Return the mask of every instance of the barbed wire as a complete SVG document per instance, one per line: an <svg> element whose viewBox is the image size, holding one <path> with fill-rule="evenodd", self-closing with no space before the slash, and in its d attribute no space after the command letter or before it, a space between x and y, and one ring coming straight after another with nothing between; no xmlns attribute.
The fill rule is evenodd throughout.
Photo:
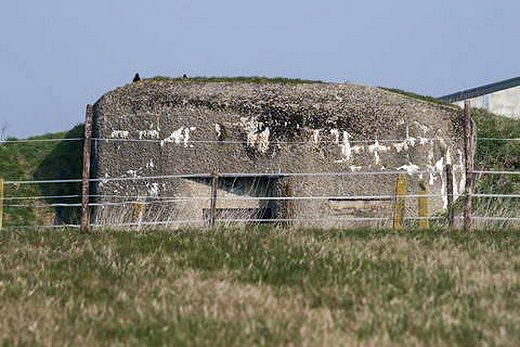
<svg viewBox="0 0 520 347"><path fill-rule="evenodd" d="M474 170L470 172L476 174L493 174L512 175L520 175L520 171L509 171L491 170Z"/></svg>
<svg viewBox="0 0 520 347"><path fill-rule="evenodd" d="M505 142L509 141L513 142L520 141L520 138L485 138L477 137L477 141L505 141Z"/></svg>
<svg viewBox="0 0 520 347"><path fill-rule="evenodd" d="M509 221L520 221L520 218L516 217L505 217L487 216L472 216L472 219L489 220Z"/></svg>
<svg viewBox="0 0 520 347"><path fill-rule="evenodd" d="M250 143L246 140L241 141L235 140L181 140L177 142L168 140L166 138L162 140L158 139L116 138L91 138L91 141L104 142L145 142L162 144L171 142L178 144L192 143L193 144L199 143L214 144L247 144ZM348 143L373 143L377 142L382 143L392 143L415 142L421 143L430 142L438 140L437 138L409 137L410 138L398 139L382 139L360 140L349 139ZM60 142L79 142L84 141L84 138L59 138L55 139L27 139L5 140L0 140L0 144L33 143ZM309 140L307 141L270 141L269 144L332 144L343 145L342 141L336 140ZM498 138L478 137L476 141L492 141L515 142L520 141L520 138Z"/></svg>
<svg viewBox="0 0 520 347"><path fill-rule="evenodd" d="M53 142L67 142L82 141L85 139L83 138L58 138L54 139L26 139L6 140L0 140L0 145L3 144L9 144L14 143L12 144L21 143L32 143Z"/></svg>
<svg viewBox="0 0 520 347"><path fill-rule="evenodd" d="M314 200L349 201L355 202L364 201L387 201L395 199L394 195L357 195L342 196L332 195L330 196L231 196L219 196L217 200L260 201L269 201ZM107 195L89 195L89 199L124 199L145 198L150 200L145 201L139 200L130 200L116 203L107 201L101 203L89 202L89 206L119 205L138 204L151 205L165 203L185 202L210 200L209 196L151 196ZM4 197L3 201L29 200L58 199L78 198L82 195L57 195L53 196L26 196ZM81 203L53 203L45 205L13 204L5 204L6 207L32 207L36 208L55 207L60 206L64 207L69 206L81 206ZM520 198L520 194L497 194L473 193L472 198ZM433 198L447 196L444 194L408 194L404 195L399 195L400 198ZM457 195L462 196L466 195L462 193Z"/></svg>
<svg viewBox="0 0 520 347"><path fill-rule="evenodd" d="M44 195L38 196L20 196L4 197L3 199L4 201L17 200L38 200L45 199L49 200L56 199L61 199L78 198L82 196L78 194L75 195L58 195L48 196Z"/></svg>
<svg viewBox="0 0 520 347"><path fill-rule="evenodd" d="M389 195L348 196L335 196L277 196L268 197L262 196L258 197L250 196L228 196L218 197L218 200L245 201L297 201L302 200L306 201L311 200L328 200L340 202L369 202L373 201L378 202L389 202L393 200L395 196ZM155 205L184 202L200 201L211 200L211 197L194 196L196 197L158 197L157 200L152 201L132 200L120 202L89 202L89 207L115 206L138 205ZM5 207L42 208L55 207L81 207L82 203L52 203L44 205L18 204L5 204ZM406 195L399 195L400 198L423 198L442 197L445 195L439 194L408 194ZM118 198L125 198L125 196L112 196ZM148 197L146 198L156 199L155 197Z"/></svg>
<svg viewBox="0 0 520 347"><path fill-rule="evenodd" d="M411 174L415 175L419 174L440 173L435 171L418 170L411 172L404 170L390 170L388 171L360 171L328 172L308 172L304 173L298 172L266 172L244 173L218 173L214 174L208 173L179 174L169 175L147 176L125 177L101 178L89 179L88 182L98 182L105 183L117 181L152 180L180 178L211 178L216 176L220 178L253 178L270 177L274 178L285 177L306 177L329 176L344 176L375 175L386 175ZM37 180L15 181L4 181L4 184L34 184L69 183L80 183L83 179L57 179L55 180Z"/></svg>

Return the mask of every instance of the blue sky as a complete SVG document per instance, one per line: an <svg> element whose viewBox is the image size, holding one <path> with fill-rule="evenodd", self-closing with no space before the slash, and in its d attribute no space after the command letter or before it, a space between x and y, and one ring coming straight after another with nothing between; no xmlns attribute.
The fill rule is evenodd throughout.
<svg viewBox="0 0 520 347"><path fill-rule="evenodd" d="M104 93L131 80L136 71L146 78L157 75L178 76L184 74L214 76L254 75L295 77L336 82L349 81L366 85L395 87L433 96L438 96L459 90L520 75L520 27L518 23L520 0L429 0L370 0L358 1L322 0L318 1L298 0L218 0L103 0L76 1L68 0L17 0L3 2L0 23L0 65L2 72L0 87L0 124L8 135L22 137L69 129L83 120L85 104L94 102Z"/></svg>

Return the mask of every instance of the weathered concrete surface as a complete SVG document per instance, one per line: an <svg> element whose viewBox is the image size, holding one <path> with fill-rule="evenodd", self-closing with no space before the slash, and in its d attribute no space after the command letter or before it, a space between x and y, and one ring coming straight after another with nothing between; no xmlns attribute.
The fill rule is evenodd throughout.
<svg viewBox="0 0 520 347"><path fill-rule="evenodd" d="M429 181L431 193L439 196L431 199L433 211L443 208L444 182L441 171L446 163L454 164L456 193L460 193L465 179L458 169L463 167L462 115L458 108L424 102L379 89L350 84L269 84L165 80L143 80L106 93L96 104L94 110L95 137L113 141L98 141L95 150L96 176L100 178L218 173L262 173L266 174L324 172L380 172L398 170L412 174L418 170L429 171L421 177ZM396 175L357 175L338 177L304 177L280 178L268 194L300 196L350 196L391 194ZM151 201L156 197L183 197L190 196L209 197L208 182L178 179L128 182L101 182L98 187L99 194L134 197L141 194ZM352 216L357 209L337 200L322 199L284 202L277 205L275 218L322 218ZM162 204L161 212L149 213L148 219L167 219L172 220L203 219L203 210L208 208L208 199L189 202ZM108 213L108 207L98 212L98 223L110 220L129 221L122 209ZM251 190L236 190L223 183L218 194L250 195ZM373 216L382 206L357 211L364 216ZM409 192L415 191L417 177L413 174ZM238 207L252 207L255 203L234 203Z"/></svg>

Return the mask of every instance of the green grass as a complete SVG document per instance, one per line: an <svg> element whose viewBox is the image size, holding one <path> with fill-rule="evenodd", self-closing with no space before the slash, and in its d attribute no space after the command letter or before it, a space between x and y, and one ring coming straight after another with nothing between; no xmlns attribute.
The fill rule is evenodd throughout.
<svg viewBox="0 0 520 347"><path fill-rule="evenodd" d="M195 230L174 232L158 231L144 233L111 231L82 234L70 230L9 232L0 233L0 343L4 345L111 345L115 344L224 346L241 345L460 345L464 346L495 345L516 346L520 341L520 233L513 231L482 231L467 235L454 231L438 231L397 233L389 231L332 231L312 230L280 231L262 228L245 230L226 229L212 232Z"/></svg>
<svg viewBox="0 0 520 347"><path fill-rule="evenodd" d="M433 97L429 96L422 95L407 91L406 91L399 89L394 88L378 87L381 89L394 93L406 96L415 99L424 101L445 106L454 107L454 108L458 107L451 103L443 101Z"/></svg>
<svg viewBox="0 0 520 347"><path fill-rule="evenodd" d="M77 178L81 177L82 141L75 141L71 142L58 140L65 138L83 138L83 125L79 125L67 132L62 132L30 137L26 140L44 140L57 139L58 141L40 142L12 142L18 139L9 137L5 143L0 143L0 177L7 181L63 179ZM35 208L30 206L40 206L49 203L68 203L79 202L79 200L63 199L44 200L38 199L28 200L6 200L4 208L4 226L44 224L52 224L54 217L54 210L50 208ZM63 195L80 194L80 184L44 184L14 185L5 185L4 197L8 198L17 197ZM10 207L13 205L27 205L31 207ZM72 209L64 214L70 214Z"/></svg>
<svg viewBox="0 0 520 347"><path fill-rule="evenodd" d="M478 138L475 157L475 166L476 170L520 171L520 141L503 141L489 140L485 138L502 139L520 139L520 120L497 116L483 110L475 109L471 111L478 133ZM520 194L520 175L487 175L477 176L473 192L477 193L498 194ZM486 215L519 217L520 199L516 198L479 198L474 200L474 208L479 215Z"/></svg>

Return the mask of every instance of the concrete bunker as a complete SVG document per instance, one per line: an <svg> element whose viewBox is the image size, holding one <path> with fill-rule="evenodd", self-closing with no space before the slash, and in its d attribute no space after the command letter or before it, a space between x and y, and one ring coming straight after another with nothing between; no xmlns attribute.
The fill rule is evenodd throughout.
<svg viewBox="0 0 520 347"><path fill-rule="evenodd" d="M426 181L431 193L431 213L441 212L445 205L443 168L446 163L454 166L455 197L460 194L464 185L462 115L459 108L415 99L379 89L349 84L292 84L215 82L200 80L140 80L106 94L94 106L94 137L99 138L94 152L94 176L100 180L96 187L99 207L95 214L95 222L101 224L135 222L134 202L139 200L147 205L139 220L146 224L162 223L171 226L207 226L211 205L213 172L218 174L215 218L222 222L249 221L299 224L304 226L347 227L366 225L370 219L379 220L377 225L388 226L392 193L398 172L406 173L410 177L409 194L416 192L419 180Z"/></svg>

